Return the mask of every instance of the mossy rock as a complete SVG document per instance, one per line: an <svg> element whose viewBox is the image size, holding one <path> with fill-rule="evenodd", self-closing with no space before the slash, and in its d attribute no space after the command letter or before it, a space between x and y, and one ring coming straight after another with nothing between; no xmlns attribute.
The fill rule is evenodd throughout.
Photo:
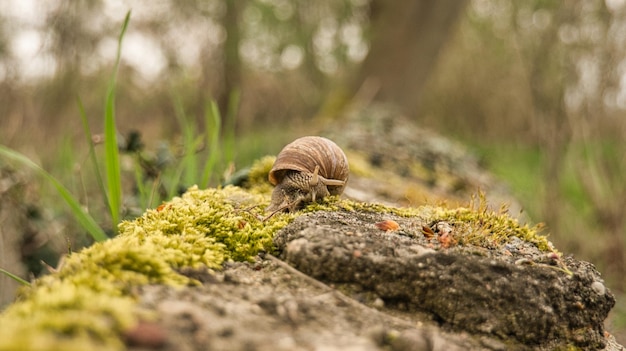
<svg viewBox="0 0 626 351"><path fill-rule="evenodd" d="M508 345L506 349L533 349L548 350L571 347L592 350L605 348L603 323L614 304L614 297L604 286L599 274L592 265L542 249L514 234L499 242L485 238L488 245L468 243L460 244L473 230L480 230L487 238L491 234L482 230L479 222L449 221L435 215L401 217L390 213L333 211L312 213L299 217L276 236L275 241L281 250L280 257L300 271L370 302L377 300L382 311L414 321L429 321L443 329L480 336L494 337ZM382 231L377 223L397 222L397 230ZM513 233L519 229L511 226Z"/></svg>
<svg viewBox="0 0 626 351"><path fill-rule="evenodd" d="M141 286L155 284L182 287L200 285L199 281L181 274L182 270L200 268L220 271L224 262L252 260L259 251L271 251L273 234L288 223L290 216L280 215L262 223L258 218L262 213L260 206L267 206L267 198L234 187L200 190L195 187L188 190L182 197L178 197L154 210L149 210L142 216L133 221L122 222L119 226L120 233L115 238L99 243L66 257L57 272L37 280L31 286L22 289L18 301L8 307L0 317L0 350L57 350L124 349L121 334L136 324L140 314L135 309L137 297L134 291Z"/></svg>
<svg viewBox="0 0 626 351"><path fill-rule="evenodd" d="M372 350L404 350L403 345L445 345L446 349L542 349L576 347L595 350L604 346L603 321L615 301L591 265L561 256L535 228L522 225L502 211L490 210L479 197L472 206L457 208L430 206L400 208L330 197L295 214L279 214L263 220L269 197L265 176L271 161L265 158L251 170L247 189L232 186L203 190L195 188L134 220L121 223L116 237L67 256L57 272L42 278L22 290L19 299L0 315L0 350L141 350L248 349L285 350L322 348ZM317 281L292 270L267 254L276 255ZM318 281L334 285L338 290L329 288Z"/></svg>

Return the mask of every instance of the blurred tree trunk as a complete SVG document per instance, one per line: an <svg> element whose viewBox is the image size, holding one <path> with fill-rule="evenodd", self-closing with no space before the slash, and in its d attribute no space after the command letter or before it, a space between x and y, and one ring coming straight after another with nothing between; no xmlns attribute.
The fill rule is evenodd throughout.
<svg viewBox="0 0 626 351"><path fill-rule="evenodd" d="M357 92L364 83L373 84L377 91L376 100L396 103L407 112L415 112L418 106L423 87L434 67L440 51L446 42L466 4L467 0L442 0L398 1L372 0L371 5L371 30L372 34L370 51L363 64L353 89Z"/></svg>
<svg viewBox="0 0 626 351"><path fill-rule="evenodd" d="M235 0L226 0L226 13L223 20L223 25L227 35L224 43L223 56L223 85L216 98L220 110L224 113L229 110L229 107L231 94L236 93L241 87L241 60L239 55L240 31L240 27L239 22L244 5L242 2Z"/></svg>

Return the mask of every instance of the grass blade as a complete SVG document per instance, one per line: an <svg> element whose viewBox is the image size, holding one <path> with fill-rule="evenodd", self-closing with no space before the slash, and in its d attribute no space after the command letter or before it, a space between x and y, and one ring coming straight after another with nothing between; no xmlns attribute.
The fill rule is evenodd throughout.
<svg viewBox="0 0 626 351"><path fill-rule="evenodd" d="M9 277L19 283L26 286L30 286L30 283L27 281L5 270L1 268L0 269L0 273L1 273Z"/></svg>
<svg viewBox="0 0 626 351"><path fill-rule="evenodd" d="M205 134L207 138L206 144L208 145L208 157L204 167L201 182L201 188L206 188L210 182L220 151L219 148L219 140L221 124L221 116L217 104L212 100L205 110L205 122L206 130Z"/></svg>
<svg viewBox="0 0 626 351"><path fill-rule="evenodd" d="M223 146L224 150L223 151L225 158L225 163L228 164L235 162L235 135L237 114L238 112L240 100L240 94L239 90L235 89L229 95L228 105L228 109L226 114L226 118L224 131Z"/></svg>
<svg viewBox="0 0 626 351"><path fill-rule="evenodd" d="M182 161L180 165L180 173L183 177L182 182L185 187L191 186L196 183L198 175L197 156L197 152L198 146L195 140L194 132L196 128L186 113L180 98L175 98L175 106L176 116L180 125L183 135L183 152L184 152Z"/></svg>
<svg viewBox="0 0 626 351"><path fill-rule="evenodd" d="M116 59L112 76L107 91L105 110L105 151L106 159L105 163L106 167L109 205L114 230L116 231L120 218L122 203L121 174L119 156L119 151L117 141L117 132L115 120L115 92L116 80L120 62L123 38L129 23L131 11L129 11L126 16L118 40Z"/></svg>
<svg viewBox="0 0 626 351"><path fill-rule="evenodd" d="M91 132L82 100L77 95L77 103L79 108L80 114L83 124L84 131L89 147L89 156L93 165L98 185L102 194L104 197L106 205L110 208L110 204L108 200L107 193L99 166L97 158L95 152L95 148Z"/></svg>
<svg viewBox="0 0 626 351"><path fill-rule="evenodd" d="M81 225L92 237L95 241L103 241L109 238L102 229L88 213L82 208L80 204L72 195L59 181L46 171L27 157L19 152L10 149L4 146L0 145L0 154L6 158L16 161L34 170L52 183L61 196L69 206L72 213L77 220Z"/></svg>

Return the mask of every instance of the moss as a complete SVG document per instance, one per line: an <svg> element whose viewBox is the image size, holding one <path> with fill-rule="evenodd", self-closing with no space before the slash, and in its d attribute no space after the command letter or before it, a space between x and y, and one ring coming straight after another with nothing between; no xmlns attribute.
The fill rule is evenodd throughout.
<svg viewBox="0 0 626 351"><path fill-rule="evenodd" d="M404 217L418 217L430 225L445 221L454 228L453 236L458 245L473 245L488 248L495 248L508 242L510 238L515 237L534 244L542 251L551 252L556 252L551 242L544 236L540 234L543 227L541 223L531 227L526 224L522 225L514 218L509 215L506 207L504 206L497 210L490 209L483 194L477 194L467 207L449 208L442 206L426 206L403 208L392 207L379 204L358 202L350 200L340 200L336 197L329 197L316 204L309 205L303 212L324 211L363 211L393 214Z"/></svg>
<svg viewBox="0 0 626 351"><path fill-rule="evenodd" d="M252 193L267 194L272 192L273 186L269 183L268 179L268 175L276 159L276 156L265 156L259 160L254 163L251 167L248 176L248 181L246 185Z"/></svg>
<svg viewBox="0 0 626 351"><path fill-rule="evenodd" d="M99 243L69 256L58 272L35 281L32 286L24 289L18 301L9 307L0 317L0 350L118 350L124 348L121 335L138 321L133 292L136 287L147 284L164 284L176 286L194 285L200 283L179 273L179 269L185 267L206 267L218 270L226 260L250 260L261 250L271 251L273 234L288 223L295 215L278 214L263 223L260 219L263 214L262 208L270 202L267 195L251 194L235 187L203 190L193 187L182 196L160 206L155 210L149 210L141 217L133 221L122 222L119 226L120 234L111 240Z"/></svg>
<svg viewBox="0 0 626 351"><path fill-rule="evenodd" d="M471 244L489 247L500 244L513 235L534 243L543 250L552 250L551 246L545 237L537 235L537 228L522 226L502 211L496 212L488 210L483 199L475 206L453 209L429 206L414 208L397 208L329 197L295 214L277 214L262 222L263 210L269 203L270 186L266 178L274 159L270 157L255 163L250 172L248 191L231 186L220 189L200 190L196 187L132 221L122 222L119 226L120 235L110 240L99 243L67 257L63 266L55 273L39 279L22 291L19 301L8 307L0 317L0 350L119 350L124 348L121 335L138 322L140 316L137 310L134 292L138 286L149 284L164 284L176 286L194 285L198 282L178 272L185 267L220 269L225 261L232 260L243 261L250 260L261 250L272 252L272 236L299 214L315 211L364 211L393 214L408 217L418 217L426 223L449 222L461 237L455 238L460 244Z"/></svg>
<svg viewBox="0 0 626 351"><path fill-rule="evenodd" d="M300 212L305 213L319 211L348 211L353 212L362 211L393 214L405 217L415 216L419 216L421 212L420 208L412 208L392 207L377 203L369 203L343 199L339 199L339 196L329 196L316 203L310 204Z"/></svg>
<svg viewBox="0 0 626 351"><path fill-rule="evenodd" d="M261 250L271 251L272 245L273 232L286 225L293 215L280 214L265 222L259 220L264 214L262 209L269 203L268 195L252 194L231 185L222 189L199 190L195 187L190 189L180 198L175 198L159 211L149 210L140 218L131 222L123 222L120 226L120 235L138 239L156 241L158 245L165 246L177 253L185 252L172 262L176 268L187 266L195 267L199 265L204 265L214 268L219 268L224 260L249 260ZM161 242L164 235L167 242ZM215 256L213 260L206 255ZM172 237L172 235L181 235L181 237ZM205 250L209 246L213 250Z"/></svg>
<svg viewBox="0 0 626 351"><path fill-rule="evenodd" d="M29 293L27 300L13 304L4 312L0 321L0 350L102 350L118 350L124 348L119 335L135 323L134 304L132 298L125 296L112 296L83 285L76 285L51 276L39 280Z"/></svg>
<svg viewBox="0 0 626 351"><path fill-rule="evenodd" d="M541 250L548 252L556 252L551 242L540 233L544 226L542 222L532 227L520 224L518 220L508 215L507 207L503 206L496 211L489 208L483 194L477 194L468 207L462 207L454 209L449 209L442 207L432 207L433 214L430 220L433 224L440 221L446 221L455 228L455 237L459 245L474 245L487 248L494 248L508 242L510 238L515 237L534 244Z"/></svg>

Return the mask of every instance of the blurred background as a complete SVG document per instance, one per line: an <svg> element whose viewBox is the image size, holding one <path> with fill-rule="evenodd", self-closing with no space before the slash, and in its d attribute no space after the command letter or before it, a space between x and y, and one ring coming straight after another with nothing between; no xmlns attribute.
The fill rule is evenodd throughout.
<svg viewBox="0 0 626 351"><path fill-rule="evenodd" d="M82 101L96 145L101 141L105 100L114 65L120 29L127 11L132 10L130 23L124 39L115 100L121 151L135 153L130 162L140 163L144 178L177 157L191 125L208 131L206 113L209 102L214 100L222 113L220 155L214 185L261 156L275 153L295 136L331 123L356 99L394 104L416 124L462 143L479 156L484 166L508 184L533 222L545 222L550 239L560 251L594 263L619 301L608 325L623 344L626 327L626 81L626 0L553 1L549 0L434 0L412 1L358 0L183 0L80 0L72 1L0 0L0 143L25 154L62 181L92 213L97 213L96 194L77 97ZM6 207L24 208L28 220L21 255L27 257L34 252L54 266L60 252L81 246L79 238L68 242L67 233L80 231L55 193L40 180L16 168L5 167L0 185L6 221L16 218L6 214ZM156 207L161 201L152 199L144 207ZM126 217L142 213L140 207Z"/></svg>

